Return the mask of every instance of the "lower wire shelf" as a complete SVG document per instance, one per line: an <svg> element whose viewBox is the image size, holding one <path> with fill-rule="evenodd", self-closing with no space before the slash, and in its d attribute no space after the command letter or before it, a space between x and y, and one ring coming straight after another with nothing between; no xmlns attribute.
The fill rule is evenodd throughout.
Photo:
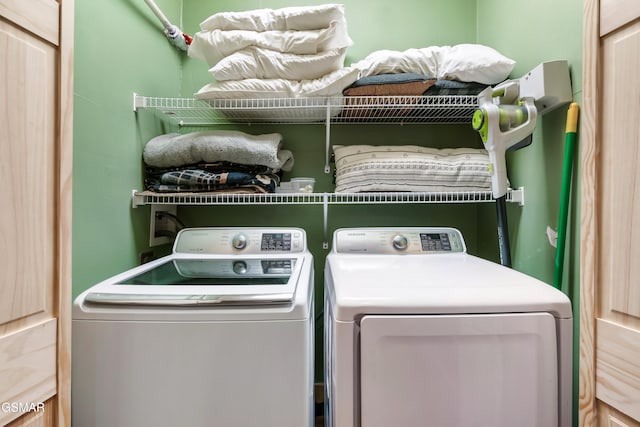
<svg viewBox="0 0 640 427"><path fill-rule="evenodd" d="M323 205L323 249L329 249L328 218L328 205L387 204L433 204L494 202L492 191L470 192L393 192L349 193L273 193L251 194L225 193L158 193L150 191L142 191L132 190L132 204L133 208L146 205L171 205L204 206L227 205ZM524 206L524 187L516 189L508 189L506 201Z"/></svg>
<svg viewBox="0 0 640 427"><path fill-rule="evenodd" d="M132 190L132 207L147 205L252 205L275 204L293 205L300 204L393 204L416 203L433 203L437 204L494 202L491 191L471 192L382 192L360 193L272 193L250 194L226 193L158 193L150 191L142 191ZM509 189L507 195L507 201L524 206L524 187L516 189Z"/></svg>

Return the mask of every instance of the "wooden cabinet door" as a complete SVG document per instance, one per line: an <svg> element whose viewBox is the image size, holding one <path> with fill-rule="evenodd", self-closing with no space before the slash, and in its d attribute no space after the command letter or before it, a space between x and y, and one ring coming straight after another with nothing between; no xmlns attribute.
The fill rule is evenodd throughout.
<svg viewBox="0 0 640 427"><path fill-rule="evenodd" d="M71 240L72 84L73 8L70 0L0 0L0 202L0 367L0 425L70 425L70 370Z"/></svg>
<svg viewBox="0 0 640 427"><path fill-rule="evenodd" d="M585 5L585 73L583 126L582 227L581 267L582 271L580 425L600 425L609 427L640 426L640 51L640 3L636 0L586 0Z"/></svg>

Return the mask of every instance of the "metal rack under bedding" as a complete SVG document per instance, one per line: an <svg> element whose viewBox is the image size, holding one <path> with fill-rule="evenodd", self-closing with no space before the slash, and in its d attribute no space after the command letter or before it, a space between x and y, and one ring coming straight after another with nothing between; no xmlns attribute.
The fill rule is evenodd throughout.
<svg viewBox="0 0 640 427"><path fill-rule="evenodd" d="M477 107L477 95L404 96L345 96L306 98L215 99L204 101L203 99L148 97L134 93L134 112L141 108L153 110L179 127L192 127L239 123L248 124L266 123L279 124L339 124L410 123L470 123L473 113Z"/></svg>

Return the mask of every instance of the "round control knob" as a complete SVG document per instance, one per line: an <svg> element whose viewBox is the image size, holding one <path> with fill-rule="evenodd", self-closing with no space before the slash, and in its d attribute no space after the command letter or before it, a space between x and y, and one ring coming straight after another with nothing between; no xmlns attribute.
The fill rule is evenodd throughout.
<svg viewBox="0 0 640 427"><path fill-rule="evenodd" d="M395 249L400 251L405 250L408 248L408 239L404 236L399 234L394 236L392 240L392 244Z"/></svg>
<svg viewBox="0 0 640 427"><path fill-rule="evenodd" d="M243 261L235 261L233 264L233 269L234 273L239 274L243 274L247 273L247 264Z"/></svg>
<svg viewBox="0 0 640 427"><path fill-rule="evenodd" d="M232 239L232 245L234 249L242 250L246 247L248 242L247 237L243 234L237 234L239 235L235 235Z"/></svg>

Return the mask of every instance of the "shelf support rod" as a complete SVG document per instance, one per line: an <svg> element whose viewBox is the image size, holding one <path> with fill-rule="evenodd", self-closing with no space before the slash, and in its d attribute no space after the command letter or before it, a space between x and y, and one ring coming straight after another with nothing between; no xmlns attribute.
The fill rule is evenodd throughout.
<svg viewBox="0 0 640 427"><path fill-rule="evenodd" d="M326 112L325 129L325 164L324 173L330 173L330 134L331 108L331 104L329 100L327 100Z"/></svg>
<svg viewBox="0 0 640 427"><path fill-rule="evenodd" d="M323 249L329 249L328 236L328 193L324 192L326 193L323 193Z"/></svg>

